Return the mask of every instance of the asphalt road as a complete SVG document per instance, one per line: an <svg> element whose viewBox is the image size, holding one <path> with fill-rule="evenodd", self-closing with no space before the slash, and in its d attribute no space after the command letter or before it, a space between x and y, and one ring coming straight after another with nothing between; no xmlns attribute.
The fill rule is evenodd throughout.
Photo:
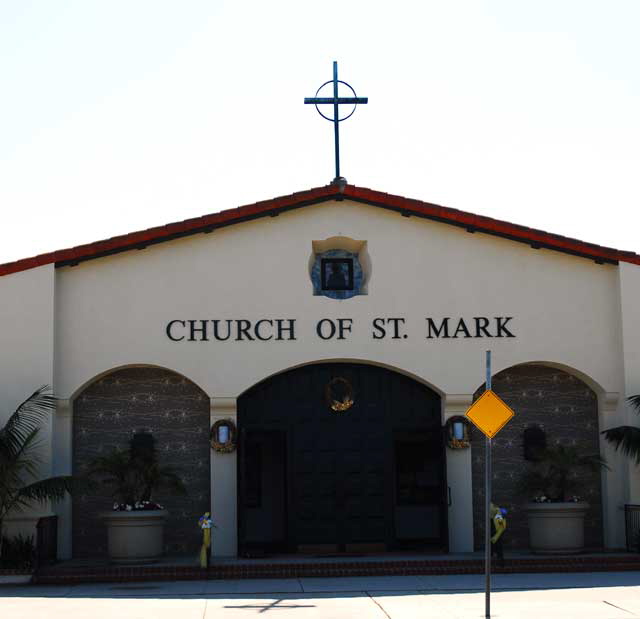
<svg viewBox="0 0 640 619"><path fill-rule="evenodd" d="M406 576L355 578L165 582L63 586L0 586L0 619L139 619L243 619L247 618L326 619L395 619L484 618L484 581L482 575L458 576ZM508 574L493 576L492 617L527 619L610 619L640 617L640 572L617 573L551 574Z"/></svg>

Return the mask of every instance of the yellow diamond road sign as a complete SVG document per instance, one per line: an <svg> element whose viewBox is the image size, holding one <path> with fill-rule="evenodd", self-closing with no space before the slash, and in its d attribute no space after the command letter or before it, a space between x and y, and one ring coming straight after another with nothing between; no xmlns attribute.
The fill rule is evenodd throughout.
<svg viewBox="0 0 640 619"><path fill-rule="evenodd" d="M499 432L514 415L514 411L491 390L487 390L483 394L469 409L465 416L472 421L487 437L492 438Z"/></svg>

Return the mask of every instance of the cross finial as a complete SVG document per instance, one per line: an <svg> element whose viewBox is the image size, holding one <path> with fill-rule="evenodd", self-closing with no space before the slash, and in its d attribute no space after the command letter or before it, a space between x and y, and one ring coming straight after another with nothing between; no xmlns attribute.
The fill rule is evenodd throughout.
<svg viewBox="0 0 640 619"><path fill-rule="evenodd" d="M333 79L326 82L320 86L317 91L315 97L305 98L304 104L314 104L319 114L324 118L334 123L335 161L335 176L333 183L339 185L345 184L346 180L340 176L339 135L339 123L348 118L353 114L358 104L368 104L368 97L358 97L352 87L344 81L338 79L337 61L333 61ZM353 110L341 119L339 115L339 104L353 104ZM320 90L329 84L333 84L333 97L319 97ZM340 97L338 93L338 84L342 84L348 88L352 93L353 97ZM333 105L333 118L323 114L318 106L324 104Z"/></svg>

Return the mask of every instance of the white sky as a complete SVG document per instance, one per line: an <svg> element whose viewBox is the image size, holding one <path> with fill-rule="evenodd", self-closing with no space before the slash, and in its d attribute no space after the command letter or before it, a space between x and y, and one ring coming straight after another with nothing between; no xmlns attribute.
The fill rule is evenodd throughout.
<svg viewBox="0 0 640 619"><path fill-rule="evenodd" d="M640 2L615 0L395 1L303 0L221 1L103 0L0 0L0 263L327 184L334 176L332 126L302 101L331 77L333 59L339 62L340 76L370 101L341 126L342 174L353 184L433 202L614 247L639 251L640 75Z"/></svg>

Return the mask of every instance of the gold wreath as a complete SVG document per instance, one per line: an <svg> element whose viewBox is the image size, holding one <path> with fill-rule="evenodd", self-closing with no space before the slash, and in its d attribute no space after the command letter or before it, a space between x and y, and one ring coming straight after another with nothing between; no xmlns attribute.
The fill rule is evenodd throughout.
<svg viewBox="0 0 640 619"><path fill-rule="evenodd" d="M448 441L448 447L452 449L462 449L470 447L470 441L468 440L463 440L452 438Z"/></svg>
<svg viewBox="0 0 640 619"><path fill-rule="evenodd" d="M230 453L236 450L237 430L235 423L229 419L219 420L212 425L210 433L210 440L211 448L216 451L222 453ZM221 443L217 440L218 432L218 428L222 425L227 425L230 431L229 440L225 443Z"/></svg>
<svg viewBox="0 0 640 619"><path fill-rule="evenodd" d="M336 412L343 412L351 408L354 403L353 393L353 389L349 381L341 377L331 379L325 388L325 398L330 409ZM332 392L332 386L337 383L341 383L346 385L347 393L341 401L334 398Z"/></svg>

